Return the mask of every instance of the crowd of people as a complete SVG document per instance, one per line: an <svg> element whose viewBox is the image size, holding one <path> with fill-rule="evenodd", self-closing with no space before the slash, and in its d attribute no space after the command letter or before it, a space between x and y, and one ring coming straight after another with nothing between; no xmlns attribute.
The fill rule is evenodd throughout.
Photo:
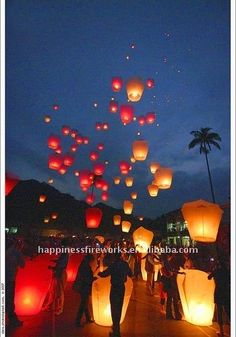
<svg viewBox="0 0 236 337"><path fill-rule="evenodd" d="M112 253L88 254L84 255L82 262L78 267L77 275L73 284L73 291L80 293L80 303L75 319L75 323L78 328L82 328L84 324L83 316L85 316L85 323L93 323L92 315L89 308L89 304L93 281L100 277L111 277L110 302L111 312L111 316L113 324L110 336L116 337L120 336L120 321L127 277L132 277L134 281L138 280L142 277L141 268L143 262L146 275L146 292L147 296L157 296L160 300L160 312L164 315L167 320L181 320L183 317L177 283L177 275L187 269L195 268L194 259L188 254L157 254L149 252L146 254L142 254L137 251L134 253L127 253L127 248L125 253L116 252ZM24 256L22 252L28 252L32 260L36 254L33 249L29 249L29 245L24 247L23 240L17 240L13 238L7 238L6 243L6 310L10 326L19 327L24 323L18 319L15 312L14 299L16 275L18 268L24 268ZM52 271L52 278L50 286L43 305L42 310L54 310L56 315L60 315L63 311L64 303L64 295L67 275L66 270L69 259L69 253L63 252L55 259L51 261L52 263L49 267ZM208 279L214 279L216 285L215 292L215 301L217 309L217 319L220 330L220 336L224 336L223 323L223 311L230 318L230 276L229 267L223 259L218 259L217 263L209 269ZM88 244L103 247L109 247L114 248L119 246L132 247L133 242L108 240L103 243L91 239ZM75 246L79 243L73 238L50 240L43 244L67 247ZM158 276L155 280L155 274L158 269ZM86 243L79 241L80 246Z"/></svg>

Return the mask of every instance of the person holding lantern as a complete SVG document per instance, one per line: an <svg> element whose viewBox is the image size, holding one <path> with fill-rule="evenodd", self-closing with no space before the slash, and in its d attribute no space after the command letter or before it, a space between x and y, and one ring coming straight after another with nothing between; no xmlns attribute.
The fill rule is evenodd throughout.
<svg viewBox="0 0 236 337"><path fill-rule="evenodd" d="M154 294L154 290L153 292L154 286L154 281L155 265L160 264L160 260L159 260L158 256L153 253L148 253L141 259L146 259L145 262L145 269L147 273L146 290L148 295L153 296Z"/></svg>
<svg viewBox="0 0 236 337"><path fill-rule="evenodd" d="M113 261L104 272L98 272L98 276L102 277L106 277L111 276L111 288L110 295L111 313L113 325L113 330L110 334L110 337L120 337L120 322L125 292L125 283L127 280L127 276L132 277L132 272L129 267L128 263L121 259L121 253L115 253Z"/></svg>

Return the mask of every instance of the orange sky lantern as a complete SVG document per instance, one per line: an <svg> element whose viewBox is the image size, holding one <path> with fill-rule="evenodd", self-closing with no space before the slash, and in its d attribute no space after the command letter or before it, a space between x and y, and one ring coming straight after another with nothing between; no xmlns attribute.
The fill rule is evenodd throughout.
<svg viewBox="0 0 236 337"><path fill-rule="evenodd" d="M87 208L85 212L85 216L86 224L88 228L98 228L102 219L102 217L103 213L102 213L101 209L100 209L96 207L89 207L91 208Z"/></svg>
<svg viewBox="0 0 236 337"><path fill-rule="evenodd" d="M124 213L129 215L132 214L133 208L133 203L129 200L124 200L123 207Z"/></svg>
<svg viewBox="0 0 236 337"><path fill-rule="evenodd" d="M152 174L155 174L156 172L161 166L160 164L156 162L152 162L150 165L150 170Z"/></svg>
<svg viewBox="0 0 236 337"><path fill-rule="evenodd" d="M42 195L39 196L39 201L40 203L44 203L46 201L47 197L47 196L42 194Z"/></svg>
<svg viewBox="0 0 236 337"><path fill-rule="evenodd" d="M45 115L44 119L45 123L50 123L51 121L51 117L49 115Z"/></svg>
<svg viewBox="0 0 236 337"><path fill-rule="evenodd" d="M132 147L133 154L134 158L138 161L144 161L146 158L148 154L149 148L147 141L143 140L137 140L133 142Z"/></svg>
<svg viewBox="0 0 236 337"><path fill-rule="evenodd" d="M133 177L129 176L130 177L126 177L125 182L126 186L128 187L132 187L133 185L133 179L134 181Z"/></svg>
<svg viewBox="0 0 236 337"><path fill-rule="evenodd" d="M121 178L117 176L116 175L113 179L115 185L119 185L120 184Z"/></svg>
<svg viewBox="0 0 236 337"><path fill-rule="evenodd" d="M58 213L54 212L51 214L51 218L54 220L56 220L58 216Z"/></svg>
<svg viewBox="0 0 236 337"><path fill-rule="evenodd" d="M154 79L148 78L150 79L147 79L146 83L146 87L150 89L154 87L155 83Z"/></svg>
<svg viewBox="0 0 236 337"><path fill-rule="evenodd" d="M69 135L71 131L71 128L68 126L64 125L62 128L62 134L65 136Z"/></svg>
<svg viewBox="0 0 236 337"><path fill-rule="evenodd" d="M75 253L77 254L71 254L69 257L69 259L68 264L66 269L67 275L67 282L71 282L75 281L75 280L77 273L79 267L83 259L84 255L80 253Z"/></svg>
<svg viewBox="0 0 236 337"><path fill-rule="evenodd" d="M62 165L63 161L63 157L61 155L57 154L51 154L50 156L49 154L48 164L49 168L53 170L59 170Z"/></svg>
<svg viewBox="0 0 236 337"><path fill-rule="evenodd" d="M159 189L168 189L171 187L173 174L173 170L170 168L164 167L160 167L156 172L154 177L155 183L155 185L157 185Z"/></svg>
<svg viewBox="0 0 236 337"><path fill-rule="evenodd" d="M141 226L133 232L133 237L134 245L137 251L141 253L146 253L150 247L151 244L154 236L154 233L151 231Z"/></svg>
<svg viewBox="0 0 236 337"><path fill-rule="evenodd" d="M123 81L121 77L113 77L112 80L111 84L112 88L112 89L114 92L118 92L122 89L123 83Z"/></svg>
<svg viewBox="0 0 236 337"><path fill-rule="evenodd" d="M153 184L149 185L148 184L147 190L148 188L149 195L152 197L156 197L158 194L158 186L157 186Z"/></svg>
<svg viewBox="0 0 236 337"><path fill-rule="evenodd" d="M48 147L51 149L56 150L60 145L60 141L61 143L60 137L59 137L55 135L52 135L48 137Z"/></svg>
<svg viewBox="0 0 236 337"><path fill-rule="evenodd" d="M113 221L114 225L120 225L121 223L121 216L119 215L114 215L113 217Z"/></svg>
<svg viewBox="0 0 236 337"><path fill-rule="evenodd" d="M111 100L109 104L109 112L113 113L117 113L118 109L118 102L117 102L113 100Z"/></svg>
<svg viewBox="0 0 236 337"><path fill-rule="evenodd" d="M58 173L62 175L66 174L68 167L64 165L63 165L58 169Z"/></svg>
<svg viewBox="0 0 236 337"><path fill-rule="evenodd" d="M131 226L131 222L129 221L122 221L121 227L122 225L122 232L124 232L128 233L130 230Z"/></svg>
<svg viewBox="0 0 236 337"><path fill-rule="evenodd" d="M132 102L137 102L141 99L144 89L144 84L141 78L137 77L136 77L129 79L126 84L126 88L128 99Z"/></svg>
<svg viewBox="0 0 236 337"><path fill-rule="evenodd" d="M131 192L131 194L130 194L132 199L135 200L137 199L138 193L136 192Z"/></svg>
<svg viewBox="0 0 236 337"><path fill-rule="evenodd" d="M128 124L132 122L133 120L134 114L134 110L133 106L129 105L121 105L120 108L120 118L122 123L124 124Z"/></svg>

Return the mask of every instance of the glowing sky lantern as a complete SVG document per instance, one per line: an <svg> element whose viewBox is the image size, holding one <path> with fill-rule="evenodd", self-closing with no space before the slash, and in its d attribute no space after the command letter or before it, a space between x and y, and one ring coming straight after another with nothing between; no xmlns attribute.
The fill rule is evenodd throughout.
<svg viewBox="0 0 236 337"><path fill-rule="evenodd" d="M134 158L138 161L144 161L146 158L148 154L149 149L147 141L143 140L137 140L133 142L132 149Z"/></svg>
<svg viewBox="0 0 236 337"><path fill-rule="evenodd" d="M177 279L178 288L182 306L184 314L186 321L192 324L202 326L211 326L214 313L214 293L215 285L214 280L208 280L208 274L202 271L194 269L184 269L184 274L178 274Z"/></svg>
<svg viewBox="0 0 236 337"><path fill-rule="evenodd" d="M108 191L109 188L109 184L106 180L102 179L102 188L101 186L102 191Z"/></svg>
<svg viewBox="0 0 236 337"><path fill-rule="evenodd" d="M156 114L154 112L150 112L146 114L145 118L145 122L148 124L153 124L156 120Z"/></svg>
<svg viewBox="0 0 236 337"><path fill-rule="evenodd" d="M50 219L51 218L47 216L45 217L44 218L44 223L49 223Z"/></svg>
<svg viewBox="0 0 236 337"><path fill-rule="evenodd" d="M74 173L75 176L79 177L80 173L79 170L75 170Z"/></svg>
<svg viewBox="0 0 236 337"><path fill-rule="evenodd" d="M181 210L184 218L187 223L187 226L191 239L196 241L203 242L215 242L216 240L220 222L222 217L223 211L218 204L214 204L203 200L196 200L198 201L189 202L184 204Z"/></svg>
<svg viewBox="0 0 236 337"><path fill-rule="evenodd" d="M74 157L72 155L68 154L66 154L65 156L64 154L63 163L64 165L68 167L72 166L74 162Z"/></svg>
<svg viewBox="0 0 236 337"><path fill-rule="evenodd" d="M54 104L53 106L53 110L56 111L58 111L60 107L59 106L58 104Z"/></svg>
<svg viewBox="0 0 236 337"><path fill-rule="evenodd" d="M109 298L111 285L110 276L105 278L99 278L93 282L92 291L92 300L93 316L96 324L103 326L112 326L111 310L110 305L110 300ZM132 292L133 284L132 279L128 278L125 284L125 292L120 322L121 324L124 320Z"/></svg>
<svg viewBox="0 0 236 337"><path fill-rule="evenodd" d="M136 77L129 79L126 84L126 88L128 99L132 102L137 102L141 99L144 89L144 84L141 78L137 77Z"/></svg>
<svg viewBox="0 0 236 337"><path fill-rule="evenodd" d="M141 226L133 232L133 237L134 245L137 251L141 253L146 253L150 247L151 244L154 236L154 234L152 231L148 230Z"/></svg>
<svg viewBox="0 0 236 337"><path fill-rule="evenodd" d="M54 220L56 220L58 217L58 213L54 212L51 214L51 218Z"/></svg>
<svg viewBox="0 0 236 337"><path fill-rule="evenodd" d="M117 113L118 111L118 102L117 102L113 100L111 100L109 104L109 112L113 113Z"/></svg>
<svg viewBox="0 0 236 337"><path fill-rule="evenodd" d="M104 236L98 235L94 237L96 238L95 239L101 243L102 245L105 241L105 240Z"/></svg>
<svg viewBox="0 0 236 337"><path fill-rule="evenodd" d="M99 176L103 175L103 174L105 170L105 164L101 163L95 163L93 166L93 171L95 175Z"/></svg>
<svg viewBox="0 0 236 337"><path fill-rule="evenodd" d="M51 178L48 179L48 184L53 184L54 180Z"/></svg>
<svg viewBox="0 0 236 337"><path fill-rule="evenodd" d="M85 212L85 216L86 224L88 228L98 228L100 224L102 217L103 213L102 213L101 209L100 209L96 207L89 207L91 208L87 208Z"/></svg>
<svg viewBox="0 0 236 337"><path fill-rule="evenodd" d="M115 176L113 179L115 185L119 185L121 180L122 179L118 176Z"/></svg>
<svg viewBox="0 0 236 337"><path fill-rule="evenodd" d="M70 135L71 129L69 126L63 125L65 126L63 126L61 131L64 136L66 136Z"/></svg>
<svg viewBox="0 0 236 337"><path fill-rule="evenodd" d="M137 120L140 126L141 126L145 125L146 121L146 117L144 116L140 116L136 118L138 119Z"/></svg>
<svg viewBox="0 0 236 337"><path fill-rule="evenodd" d="M137 199L138 193L136 192L131 192L131 194L130 194L132 199L135 200Z"/></svg>
<svg viewBox="0 0 236 337"><path fill-rule="evenodd" d="M51 117L49 115L45 115L44 119L45 123L50 123L51 121Z"/></svg>
<svg viewBox="0 0 236 337"><path fill-rule="evenodd" d="M98 189L102 189L104 181L105 180L101 178L103 177L96 177L95 182L95 187Z"/></svg>
<svg viewBox="0 0 236 337"><path fill-rule="evenodd" d="M89 145L89 138L87 137L83 137L83 144L87 145L88 143Z"/></svg>
<svg viewBox="0 0 236 337"><path fill-rule="evenodd" d="M172 182L173 172L171 168L164 167L160 167L156 172L154 176L155 183L158 187L160 189L167 189L171 187Z"/></svg>
<svg viewBox="0 0 236 337"><path fill-rule="evenodd" d="M108 130L109 128L109 124L106 122L102 124L102 129L104 130Z"/></svg>
<svg viewBox="0 0 236 337"><path fill-rule="evenodd" d="M103 191L101 195L101 199L104 201L107 201L109 197L107 192L105 191Z"/></svg>
<svg viewBox="0 0 236 337"><path fill-rule="evenodd" d="M75 280L77 273L79 267L83 259L84 255L79 253L75 253L77 254L71 254L69 257L69 259L68 264L66 269L67 275L67 282L71 282L75 281Z"/></svg>
<svg viewBox="0 0 236 337"><path fill-rule="evenodd" d="M122 123L124 124L128 124L132 122L133 120L134 114L134 110L133 106L129 105L121 105L120 108L120 118Z"/></svg>
<svg viewBox="0 0 236 337"><path fill-rule="evenodd" d="M8 195L15 187L18 183L19 182L19 178L16 176L9 173L6 173L5 182L5 195Z"/></svg>
<svg viewBox="0 0 236 337"><path fill-rule="evenodd" d="M119 164L121 174L123 175L127 175L132 167L127 161L121 161Z"/></svg>
<svg viewBox="0 0 236 337"><path fill-rule="evenodd" d="M119 215L114 215L113 217L113 221L114 225L120 225L121 223L121 216Z"/></svg>
<svg viewBox="0 0 236 337"><path fill-rule="evenodd" d="M59 137L55 135L50 135L48 138L48 147L51 149L55 150L59 147L61 142L60 137Z"/></svg>
<svg viewBox="0 0 236 337"><path fill-rule="evenodd" d="M46 201L47 197L47 196L42 194L42 195L39 196L39 201L40 203L44 203Z"/></svg>
<svg viewBox="0 0 236 337"><path fill-rule="evenodd" d="M156 172L161 166L160 164L156 162L152 162L150 165L150 170L152 174L155 174Z"/></svg>
<svg viewBox="0 0 236 337"><path fill-rule="evenodd" d="M92 204L94 203L95 199L95 197L93 193L89 193L86 197L86 202L91 205Z"/></svg>
<svg viewBox="0 0 236 337"><path fill-rule="evenodd" d="M102 130L102 124L98 122L97 122L95 126L96 130L98 131Z"/></svg>
<svg viewBox="0 0 236 337"><path fill-rule="evenodd" d="M123 205L123 209L125 214L130 214L128 215L132 214L133 208L133 204L132 202L128 200L124 200Z"/></svg>
<svg viewBox="0 0 236 337"><path fill-rule="evenodd" d="M78 145L83 144L83 137L79 135L78 134L75 138L75 140Z"/></svg>
<svg viewBox="0 0 236 337"><path fill-rule="evenodd" d="M134 181L133 177L129 176L130 177L126 177L125 182L126 186L128 187L132 187L133 185L133 179Z"/></svg>
<svg viewBox="0 0 236 337"><path fill-rule="evenodd" d="M83 186L88 188L89 187L93 184L94 179L94 175L91 171L87 170L81 170L79 176L80 185L81 187Z"/></svg>
<svg viewBox="0 0 236 337"><path fill-rule="evenodd" d="M96 161L97 160L99 156L98 152L95 151L91 151L89 157L91 161Z"/></svg>
<svg viewBox="0 0 236 337"><path fill-rule="evenodd" d="M136 162L136 159L132 156L130 159L131 162L134 163Z"/></svg>
<svg viewBox="0 0 236 337"><path fill-rule="evenodd" d="M152 197L156 197L158 194L158 186L153 184L149 185L148 184L147 190L148 188L149 195Z"/></svg>
<svg viewBox="0 0 236 337"><path fill-rule="evenodd" d="M72 152L76 152L78 147L77 144L72 144L70 147L70 151Z"/></svg>
<svg viewBox="0 0 236 337"><path fill-rule="evenodd" d="M123 83L122 79L120 78L122 77L113 77L112 80L111 84L112 88L112 89L114 92L118 92L122 89Z"/></svg>
<svg viewBox="0 0 236 337"><path fill-rule="evenodd" d="M78 134L78 131L74 129L70 131L70 135L72 138L76 138Z"/></svg>
<svg viewBox="0 0 236 337"><path fill-rule="evenodd" d="M58 169L58 173L62 175L66 174L68 167L64 165L63 165Z"/></svg>
<svg viewBox="0 0 236 337"><path fill-rule="evenodd" d="M32 259L27 259L24 268L19 268L16 278L15 303L15 310L17 315L37 315L41 310L43 302L46 296L47 291L51 280L51 271L47 268L51 263L52 256L48 254L40 254Z"/></svg>
<svg viewBox="0 0 236 337"><path fill-rule="evenodd" d="M146 83L146 87L150 89L154 87L155 83L154 79L148 78L150 79L147 79Z"/></svg>
<svg viewBox="0 0 236 337"><path fill-rule="evenodd" d="M131 227L131 222L127 221L122 221L121 225L122 227L122 232L128 233Z"/></svg>
<svg viewBox="0 0 236 337"><path fill-rule="evenodd" d="M50 156L49 154L48 163L48 167L53 170L59 170L63 163L63 157L61 155L57 154L51 154Z"/></svg>
<svg viewBox="0 0 236 337"><path fill-rule="evenodd" d="M60 154L62 154L62 148L60 145L55 151L55 153Z"/></svg>
<svg viewBox="0 0 236 337"><path fill-rule="evenodd" d="M103 143L99 143L97 146L97 148L100 152L101 151L104 149L104 144Z"/></svg>

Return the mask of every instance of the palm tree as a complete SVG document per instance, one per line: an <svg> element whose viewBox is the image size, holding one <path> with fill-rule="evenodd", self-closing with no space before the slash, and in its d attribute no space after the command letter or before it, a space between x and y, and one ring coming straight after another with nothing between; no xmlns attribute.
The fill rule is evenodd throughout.
<svg viewBox="0 0 236 337"><path fill-rule="evenodd" d="M194 136L194 139L190 142L188 146L190 150L196 146L199 146L200 154L205 154L205 156L207 167L210 184L211 191L213 203L215 203L215 197L214 192L211 175L210 168L209 169L208 154L210 153L211 149L211 144L220 150L221 148L218 142L222 141L221 140L221 138L218 133L212 132L211 133L212 128L200 128L200 130L196 131L192 131L190 134Z"/></svg>

